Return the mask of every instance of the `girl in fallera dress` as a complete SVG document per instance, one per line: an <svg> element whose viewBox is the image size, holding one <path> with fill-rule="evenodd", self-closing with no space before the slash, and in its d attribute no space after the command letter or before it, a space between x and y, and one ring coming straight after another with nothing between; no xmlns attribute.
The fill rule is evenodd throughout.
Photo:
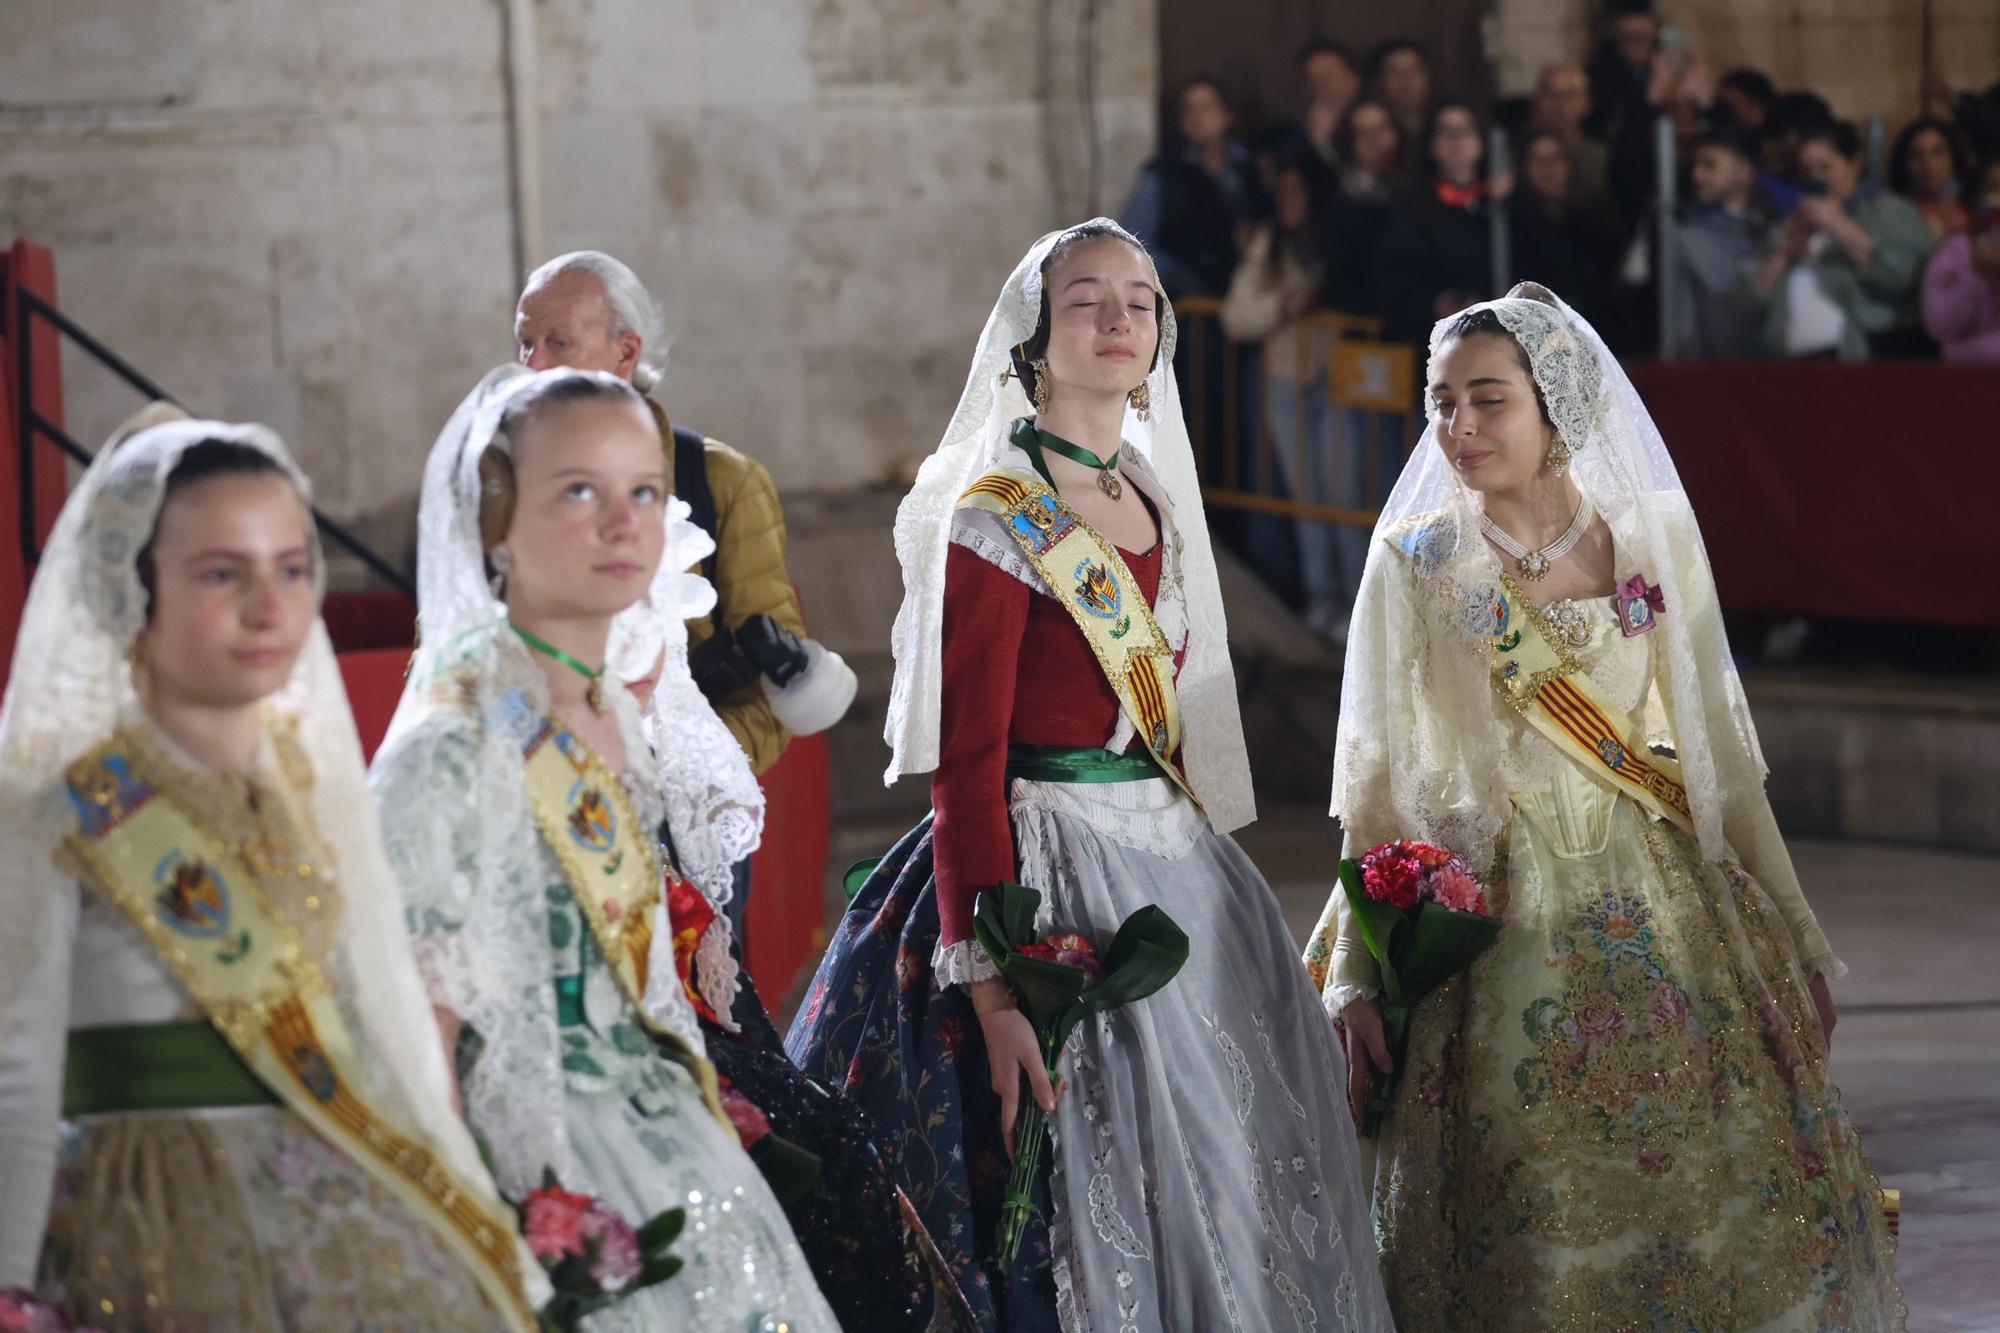
<svg viewBox="0 0 2000 1333"><path fill-rule="evenodd" d="M402 929L401 897L383 856L353 721L319 610L322 567L303 476L272 432L154 409L107 445L73 490L39 563L16 647L0 739L0 823L9 842L0 880L0 1288L31 1286L80 1322L111 1331L531 1330L547 1287L454 1109L444 1053Z"/></svg>
<svg viewBox="0 0 2000 1333"><path fill-rule="evenodd" d="M1333 794L1350 856L1398 837L1445 845L1485 872L1502 929L1491 948L1415 1008L1396 1097L1379 1136L1374 1198L1385 1283L1403 1330L1898 1330L1905 1320L1880 1193L1826 1066L1835 1015L1829 984L1845 971L1809 909L1764 794L1765 764L1728 648L1699 529L1664 444L1627 378L1591 327L1542 287L1529 285L1436 324L1427 374L1431 423L1377 525L1347 652ZM1387 1069L1376 970L1343 896L1336 893L1305 956L1331 1012L1344 1018L1356 1113L1370 1068Z"/></svg>
<svg viewBox="0 0 2000 1333"><path fill-rule="evenodd" d="M1342 1061L1267 885L1226 833L1253 815L1217 574L1172 371L1174 321L1144 247L1111 222L1099 220L1041 239L1010 276L985 328L957 412L895 520L906 595L896 625L890 775L931 771L934 815L904 838L861 885L811 986L788 1047L806 1071L842 1083L873 1117L915 1203L987 1330L1387 1330L1390 1326L1359 1186L1356 1144L1337 1091L1316 1074ZM1045 894L1038 931L1079 931L1104 948L1127 915L1156 903L1186 930L1193 948L1184 969L1159 993L1081 1025L1066 1049L1057 1097L1029 1023L971 934L974 897L1008 880ZM1030 1095L1053 1114L1054 1168L1017 1261L1003 1269L992 1255L1018 1110Z"/></svg>
<svg viewBox="0 0 2000 1333"><path fill-rule="evenodd" d="M734 865L757 848L764 828L765 800L745 752L694 680L689 665L687 623L710 616L716 602L715 588L695 570L714 549L713 539L690 521L688 504L676 497L667 503L667 548L646 598L614 619L606 666L640 699L646 737L667 811L660 827L661 853L670 875L666 907L677 940L688 941L690 975L703 999L695 1007L704 1044L732 1118L743 1121L755 1160L764 1167L827 1302L845 1327L942 1333L971 1327L972 1318L947 1267L897 1185L868 1118L837 1084L810 1078L794 1065L746 967L726 909L735 890Z"/></svg>
<svg viewBox="0 0 2000 1333"><path fill-rule="evenodd" d="M658 433L634 390L609 374L503 368L486 377L448 423L426 466L420 515L418 597L424 640L371 779L390 857L404 880L416 959L454 1054L467 1121L488 1155L503 1195L519 1200L551 1171L565 1188L601 1197L636 1224L671 1207L686 1209L679 1274L586 1320L591 1333L672 1328L719 1333L782 1327L818 1333L838 1329L775 1198L729 1125L696 1010L705 1003L727 1010L727 981L679 952L655 838L667 807L633 695L603 672L614 618L647 597L667 542L667 485Z"/></svg>

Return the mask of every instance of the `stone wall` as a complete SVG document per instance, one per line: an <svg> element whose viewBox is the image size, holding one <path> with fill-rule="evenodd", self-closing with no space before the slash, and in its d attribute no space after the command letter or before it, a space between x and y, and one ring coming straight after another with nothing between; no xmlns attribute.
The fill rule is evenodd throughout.
<svg viewBox="0 0 2000 1333"><path fill-rule="evenodd" d="M299 448L326 504L400 550L424 451L458 397L488 365L508 358L515 286L501 5L495 0L350 0L331 6L279 0L12 0L0 10L0 240L20 235L54 247L63 306L199 412L267 419ZM1090 211L1077 53L1078 0L830 0L743 4L720 0L540 0L535 7L546 250L599 246L626 257L665 302L672 344L666 395L674 414L757 453L788 489L852 489L881 479L932 446L956 396L978 330L1007 271L1038 233ZM1151 4L1108 0L1096 24L1100 207L1113 210L1152 141L1156 53ZM72 356L67 404L75 434L93 447L138 400Z"/></svg>
<svg viewBox="0 0 2000 1333"><path fill-rule="evenodd" d="M544 251L595 245L625 255L666 302L673 347L666 395L675 414L762 456L787 490L851 490L889 477L932 445L961 383L972 342L1004 274L1035 234L1097 208L1115 210L1154 137L1158 7L1144 0L1102 0L1094 39L1099 169L1092 201L1080 99L1079 0L537 0ZM0 240L22 235L55 247L64 306L200 412L267 419L297 445L331 509L400 551L424 449L465 386L511 351L508 316L516 282L500 0L348 0L335 6L284 0L12 0L0 7ZM1825 90L1843 113L1905 115L1915 104L1920 0L1676 0L1674 8L1715 70L1744 61ZM1491 33L1505 91L1525 89L1542 63L1586 50L1585 0L1499 0ZM2000 71L2000 7L1987 0L1933 0L1941 70L1962 87ZM137 399L72 356L68 407L76 435L94 445Z"/></svg>
<svg viewBox="0 0 2000 1333"><path fill-rule="evenodd" d="M1828 98L1839 115L1859 119L1880 114L1891 128L1919 112L1925 0L1661 0L1661 10L1687 30L1691 46L1717 76L1738 65L1762 69L1782 88L1809 88ZM1540 69L1550 61L1585 59L1592 44L1596 0L1494 0L1493 43L1502 94L1529 92ZM1932 48L1938 73L1959 90L1986 86L2000 76L2000 5L1991 0L1929 0L1933 23Z"/></svg>

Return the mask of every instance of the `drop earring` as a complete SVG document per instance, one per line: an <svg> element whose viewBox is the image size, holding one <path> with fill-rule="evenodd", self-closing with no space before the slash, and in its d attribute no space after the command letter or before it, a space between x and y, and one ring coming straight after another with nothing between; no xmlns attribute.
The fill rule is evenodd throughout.
<svg viewBox="0 0 2000 1333"><path fill-rule="evenodd" d="M1149 381L1143 381L1128 394L1128 401L1140 422L1150 421L1150 388Z"/></svg>
<svg viewBox="0 0 2000 1333"><path fill-rule="evenodd" d="M487 553L488 564L494 572L489 581L489 588L493 597L497 600L505 600L506 579L511 567L511 553L503 546L496 546Z"/></svg>

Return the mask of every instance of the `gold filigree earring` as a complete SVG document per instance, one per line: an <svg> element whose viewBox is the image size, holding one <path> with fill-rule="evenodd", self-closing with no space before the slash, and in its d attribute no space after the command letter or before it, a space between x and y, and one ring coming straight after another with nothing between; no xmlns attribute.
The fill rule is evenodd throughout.
<svg viewBox="0 0 2000 1333"><path fill-rule="evenodd" d="M1031 399L1035 412L1039 415L1047 411L1049 393L1048 389L1049 367L1046 358L1029 363L1034 378Z"/></svg>
<svg viewBox="0 0 2000 1333"><path fill-rule="evenodd" d="M1128 402L1140 421L1145 422L1150 420L1150 388L1149 381L1143 381L1128 393Z"/></svg>
<svg viewBox="0 0 2000 1333"><path fill-rule="evenodd" d="M1556 441L1547 454L1545 463L1550 472L1558 478L1566 475L1574 455L1572 450L1559 435Z"/></svg>

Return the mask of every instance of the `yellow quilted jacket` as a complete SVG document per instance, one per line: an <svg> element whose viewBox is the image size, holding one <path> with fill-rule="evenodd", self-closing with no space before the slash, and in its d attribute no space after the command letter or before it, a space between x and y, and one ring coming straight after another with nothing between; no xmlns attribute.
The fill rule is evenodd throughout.
<svg viewBox="0 0 2000 1333"><path fill-rule="evenodd" d="M732 630L754 615L767 614L784 627L802 636L807 632L785 561L785 524L779 500L768 471L754 459L718 440L704 438L706 470L716 509L716 586L723 623ZM719 715L748 755L754 771L760 776L776 763L792 737L775 718L758 683L713 701ZM668 459L668 477L673 475L675 440L669 418L658 402L648 398ZM687 622L691 652L714 634L713 625L707 617Z"/></svg>

